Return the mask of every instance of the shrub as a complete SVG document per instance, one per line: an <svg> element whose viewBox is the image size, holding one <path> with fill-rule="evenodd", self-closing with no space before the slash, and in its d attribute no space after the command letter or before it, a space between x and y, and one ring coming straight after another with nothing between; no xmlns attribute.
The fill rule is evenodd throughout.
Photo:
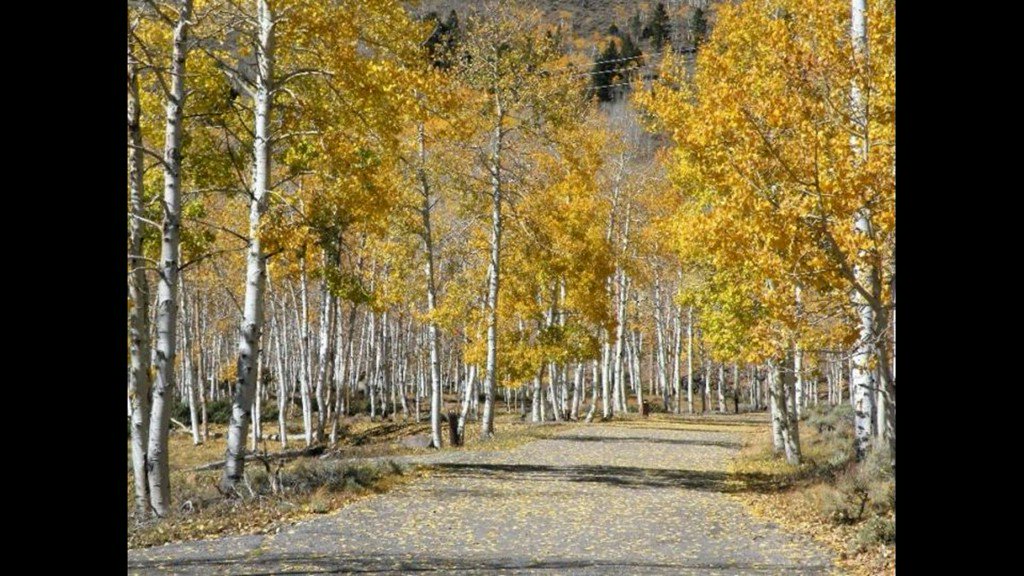
<svg viewBox="0 0 1024 576"><path fill-rule="evenodd" d="M648 414L661 413L670 413L665 408L660 398L655 398L648 402ZM670 401L670 409L671 407L671 399Z"/></svg>
<svg viewBox="0 0 1024 576"><path fill-rule="evenodd" d="M311 497L309 503L309 510L316 514L324 514L330 512L331 508L331 501L329 495L329 491L324 488L319 488Z"/></svg>
<svg viewBox="0 0 1024 576"><path fill-rule="evenodd" d="M172 407L171 412L171 417L186 424L190 424L190 411L187 403L180 400L177 400Z"/></svg>
<svg viewBox="0 0 1024 576"><path fill-rule="evenodd" d="M207 402L207 419L209 423L228 424L230 420L232 405L232 400L228 399L223 399L211 402Z"/></svg>
<svg viewBox="0 0 1024 576"><path fill-rule="evenodd" d="M833 407L826 404L820 404L811 408L807 413L806 425L817 428L818 432L823 434L828 433L842 435L848 431L852 434L854 421L854 410L848 403L844 402Z"/></svg>
<svg viewBox="0 0 1024 576"><path fill-rule="evenodd" d="M847 468L853 462L854 456L853 444L854 416L852 408L848 404L844 403L833 407L826 404L813 407L809 410L805 426L813 428L818 432L814 442L821 445L822 452L825 456L824 460L825 472L830 473Z"/></svg>
<svg viewBox="0 0 1024 576"><path fill-rule="evenodd" d="M363 414L361 413L369 414L370 410L370 402L368 397L363 397L359 398L355 397L351 397L349 401L349 414Z"/></svg>
<svg viewBox="0 0 1024 576"><path fill-rule="evenodd" d="M857 486L854 480L856 475L844 475L836 487L823 487L819 509L823 518L835 524L854 524L862 518L868 500L866 489Z"/></svg>
<svg viewBox="0 0 1024 576"><path fill-rule="evenodd" d="M891 510L895 510L895 477L891 467L889 452L886 446L870 449L865 459L858 467L857 472L859 482L865 486L871 507L876 513L883 514Z"/></svg>
<svg viewBox="0 0 1024 576"><path fill-rule="evenodd" d="M895 510L895 478L890 468L887 450L882 448L870 451L863 462L856 464L850 463L838 476L833 487L826 487L818 499L818 509L823 517L837 524L852 524L862 521L868 512L872 512L876 515L883 515Z"/></svg>
<svg viewBox="0 0 1024 576"><path fill-rule="evenodd" d="M320 488L333 492L371 487L382 475L382 469L372 466L356 466L318 461L301 461L290 470L281 473L281 484L286 491L296 493L310 493Z"/></svg>
<svg viewBox="0 0 1024 576"><path fill-rule="evenodd" d="M885 517L875 516L866 521L858 531L855 540L858 550L862 551L876 544L895 544L895 520Z"/></svg>
<svg viewBox="0 0 1024 576"><path fill-rule="evenodd" d="M207 401L206 406L208 423L221 424L225 425L229 423L231 414L233 401L228 398L215 401ZM191 424L190 410L187 401L177 401L172 408L171 417L187 425ZM278 420L279 410L273 397L270 401L266 401L261 404L261 421L265 422Z"/></svg>

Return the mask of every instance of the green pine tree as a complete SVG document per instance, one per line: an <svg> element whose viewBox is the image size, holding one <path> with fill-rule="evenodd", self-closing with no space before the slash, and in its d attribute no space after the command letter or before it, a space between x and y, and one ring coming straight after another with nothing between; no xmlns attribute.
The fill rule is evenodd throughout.
<svg viewBox="0 0 1024 576"><path fill-rule="evenodd" d="M656 50L660 50L666 42L670 41L671 33L671 23L664 4L659 2L652 14L651 19L647 27L653 46Z"/></svg>
<svg viewBox="0 0 1024 576"><path fill-rule="evenodd" d="M691 39L695 48L704 42L707 37L708 25L706 15L701 7L697 7L692 11L688 25Z"/></svg>
<svg viewBox="0 0 1024 576"><path fill-rule="evenodd" d="M614 99L614 89L609 86L616 84L619 78L618 71L618 65L621 62L616 62L621 56L614 38L608 42L604 51L599 54L593 70L592 81L593 88L599 100L603 102L608 102Z"/></svg>

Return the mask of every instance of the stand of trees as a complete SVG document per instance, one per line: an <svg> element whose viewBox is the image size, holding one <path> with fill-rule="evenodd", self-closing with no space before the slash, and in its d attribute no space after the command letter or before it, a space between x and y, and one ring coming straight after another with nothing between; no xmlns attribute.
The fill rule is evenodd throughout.
<svg viewBox="0 0 1024 576"><path fill-rule="evenodd" d="M167 446L171 412L177 402L187 403L193 441L205 442L213 406L230 402L222 490L230 494L244 474L245 454L273 432L280 447L334 443L345 417L429 419L432 445L440 449L445 398L456 405L459 435L473 420L489 438L497 411L522 414L534 421L607 418L648 405L670 413L770 409L779 453L799 462L799 414L818 402L855 403L861 454L879 438L895 457L895 7L890 1L861 5L850 35L850 6L831 0L810 6L791 0L720 7L692 77L672 55L665 56L658 85L627 100L615 84L627 84L644 61L632 19L590 67L570 51L561 29L503 3L470 14L416 19L396 0L312 3L295 0L153 0L129 4L127 87L129 366L128 397L137 515L166 515L170 509ZM668 41L670 26L661 4L645 27L655 46ZM288 417L302 420L301 436L289 435ZM703 15L690 26L695 38L703 37ZM277 422L261 421L272 405Z"/></svg>

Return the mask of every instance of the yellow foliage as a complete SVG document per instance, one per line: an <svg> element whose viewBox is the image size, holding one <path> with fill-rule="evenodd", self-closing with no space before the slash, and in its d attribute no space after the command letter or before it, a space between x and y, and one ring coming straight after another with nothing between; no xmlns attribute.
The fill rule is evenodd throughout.
<svg viewBox="0 0 1024 576"><path fill-rule="evenodd" d="M893 1L871 2L867 15L870 61L856 55L850 36L849 3L838 0L808 3L791 0L756 0L720 7L714 33L698 54L696 70L691 80L677 57L664 58L660 83L650 94L640 93L636 101L651 113L650 126L666 131L676 144L667 169L683 199L675 221L676 249L697 279L687 298L699 308L706 335L718 355L756 359L781 353L794 342L850 341L848 301L857 284L854 269L872 267L880 273L882 302L894 270L895 224L895 5ZM852 86L868 97L862 110L851 111ZM870 223L867 235L854 231L856 215L865 214ZM796 287L802 288L801 306L797 306Z"/></svg>

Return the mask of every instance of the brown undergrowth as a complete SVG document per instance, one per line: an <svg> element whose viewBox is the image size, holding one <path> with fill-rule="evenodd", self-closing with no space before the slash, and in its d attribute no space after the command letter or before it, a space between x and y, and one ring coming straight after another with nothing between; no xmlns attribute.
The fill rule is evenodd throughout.
<svg viewBox="0 0 1024 576"><path fill-rule="evenodd" d="M432 453L434 449L409 447L401 442L410 436L429 434L428 422L401 419L370 421L367 416L349 418L340 426L338 442L320 457L302 457L281 465L272 461L267 465L260 461L246 462L246 479L232 497L225 497L217 488L222 470L196 471L197 467L223 459L226 447L224 426L210 425L210 439L198 446L192 445L191 435L179 429L172 429L169 444L172 513L168 518L137 521L134 516L134 488L129 444L127 465L128 549L229 535L274 533L283 526L313 514L330 513L359 498L386 491L424 474L423 468L400 466L385 459L390 456ZM552 434L564 426L557 424L532 425L521 420L518 414L499 413L495 419L495 436L487 441L480 438L479 422L467 421L464 446L452 449L445 425L443 437L444 450L507 450ZM304 446L302 435L289 436L289 449ZM280 449L280 443L267 441L264 445L270 454ZM354 458L375 458L376 462L363 464L350 462ZM274 422L264 423L264 431L270 431Z"/></svg>
<svg viewBox="0 0 1024 576"><path fill-rule="evenodd" d="M129 515L127 540L129 548L148 547L172 542L194 540L227 535L275 533L281 527L310 515L331 512L350 502L369 495L383 492L420 475L419 469L401 467L391 462L363 465L346 464L315 458L301 458L284 465L271 464L270 474L260 461L247 462L245 479L230 498L222 494L217 486L221 474L220 470L197 472L190 469L172 470L171 481L173 511L167 518L138 521L132 517L134 491L130 474L128 496Z"/></svg>
<svg viewBox="0 0 1024 576"><path fill-rule="evenodd" d="M852 448L852 410L845 404L836 409L816 408L801 423L800 434L803 463L798 467L791 466L773 453L770 428L747 434L745 446L729 468L745 487L733 494L758 515L797 532L807 534L828 545L835 553L837 573L861 576L895 574L895 477L887 464L887 452L883 449L873 450L862 464L854 462Z"/></svg>

